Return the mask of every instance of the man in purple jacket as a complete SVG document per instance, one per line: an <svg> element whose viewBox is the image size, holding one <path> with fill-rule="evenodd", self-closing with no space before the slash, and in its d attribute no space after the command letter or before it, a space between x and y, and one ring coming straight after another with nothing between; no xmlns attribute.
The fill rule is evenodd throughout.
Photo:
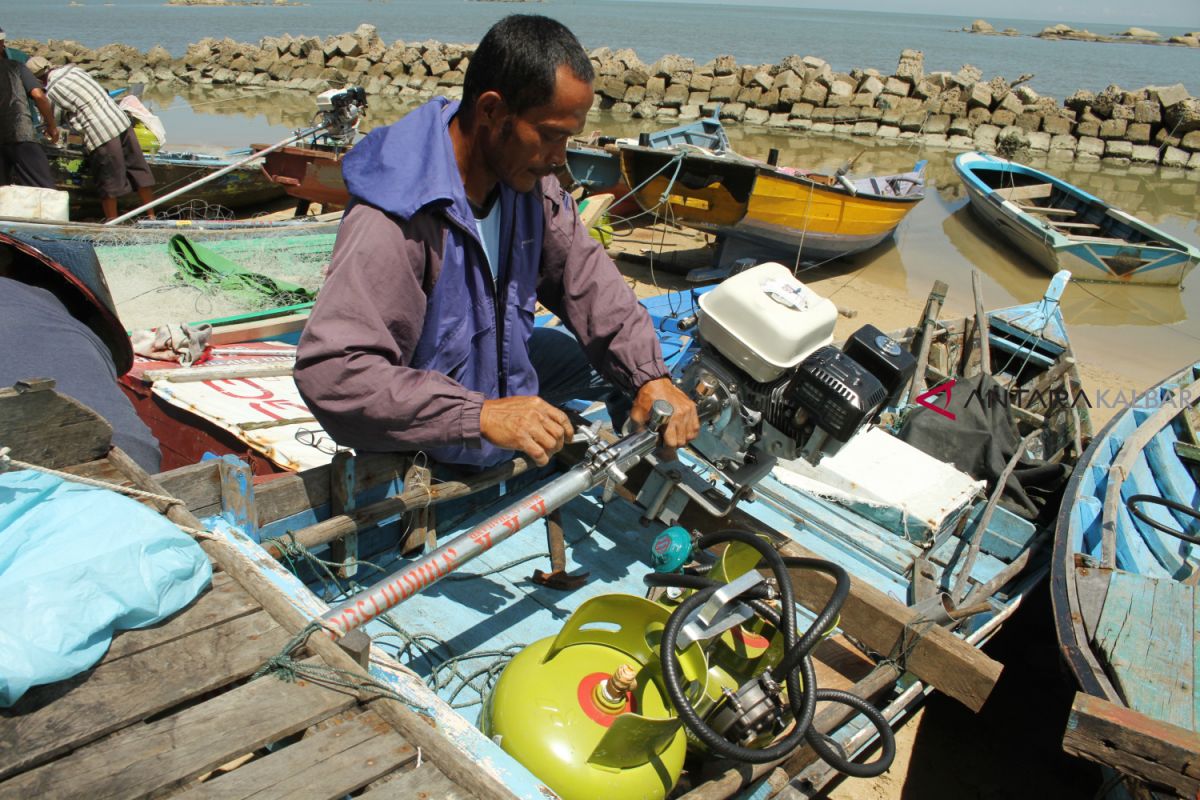
<svg viewBox="0 0 1200 800"><path fill-rule="evenodd" d="M695 405L671 382L651 320L608 257L580 222L575 204L551 174L564 161L568 139L582 131L592 102L593 67L576 38L559 22L540 16L512 15L493 25L479 45L465 74L462 104L438 97L391 126L373 131L344 158L343 174L353 200L340 227L327 279L299 345L294 379L313 413L337 442L365 451L423 450L442 463L483 467L495 465L520 450L542 465L574 434L567 416L552 403L580 396L590 370L569 364L563 349L580 352L575 339L562 330L533 328L538 301L564 321L591 363L618 389L634 396L631 420L644 424L655 399L666 399L676 411L663 436L667 447L680 447L699 433Z"/></svg>

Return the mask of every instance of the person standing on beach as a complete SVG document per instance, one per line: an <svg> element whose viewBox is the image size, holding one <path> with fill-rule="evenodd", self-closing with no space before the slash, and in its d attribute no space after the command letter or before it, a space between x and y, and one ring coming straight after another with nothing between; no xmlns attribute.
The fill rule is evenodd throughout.
<svg viewBox="0 0 1200 800"><path fill-rule="evenodd" d="M82 68L70 64L53 69L46 59L36 55L27 62L30 71L46 84L46 94L55 107L64 111L72 123L82 134L84 150L96 183L105 220L117 217L117 199L135 188L143 205L152 202L154 179L134 133L130 119L102 87Z"/></svg>
<svg viewBox="0 0 1200 800"><path fill-rule="evenodd" d="M551 173L565 161L567 140L582 130L593 101L593 67L575 36L560 23L542 16L514 15L502 19L483 36L466 72L461 103L438 97L389 126L374 130L345 157L342 170L352 199L338 233L327 279L300 340L294 377L304 399L329 434L341 444L368 451L424 451L441 463L481 468L497 464L520 451L542 465L574 435L568 416L554 404L573 399L608 399L617 428L624 412L636 423L645 423L654 400L668 400L675 412L664 432L664 445L678 448L699 434L699 422L693 402L671 382L651 320L598 242L589 236L572 200ZM564 327L534 328L538 301L564 321ZM621 408L612 394L613 386L634 402Z"/></svg>
<svg viewBox="0 0 1200 800"><path fill-rule="evenodd" d="M51 113L51 105L40 84L27 66L9 57L5 34L0 29L0 185L11 184L53 189L55 185L46 155L41 145L30 109L30 100L36 106L46 124L46 134L51 142L58 140L58 131Z"/></svg>

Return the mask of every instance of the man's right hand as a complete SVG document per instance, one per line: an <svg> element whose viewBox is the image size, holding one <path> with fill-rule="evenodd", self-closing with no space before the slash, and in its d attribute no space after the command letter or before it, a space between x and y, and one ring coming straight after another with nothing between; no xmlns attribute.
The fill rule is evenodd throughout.
<svg viewBox="0 0 1200 800"><path fill-rule="evenodd" d="M538 397L518 396L483 401L480 417L480 432L485 439L497 447L520 451L532 458L540 466L546 465L553 454L559 451L574 434L573 426L564 412Z"/></svg>

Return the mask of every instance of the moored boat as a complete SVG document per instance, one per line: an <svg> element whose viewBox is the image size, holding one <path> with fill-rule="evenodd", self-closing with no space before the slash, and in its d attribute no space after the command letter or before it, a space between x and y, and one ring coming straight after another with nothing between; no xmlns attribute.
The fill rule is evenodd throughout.
<svg viewBox="0 0 1200 800"><path fill-rule="evenodd" d="M258 218L228 219L140 219L111 225L97 222L56 221L13 217L0 217L0 232L21 237L74 238L96 243L142 243L159 242L164 244L177 234L184 233L191 239L216 240L239 236L261 237L335 233L341 221L341 211L328 214L280 219Z"/></svg>
<svg viewBox="0 0 1200 800"><path fill-rule="evenodd" d="M268 179L256 165L247 164L174 199L173 204L199 203L234 210L259 207L284 196L284 188ZM70 192L70 215L73 220L96 219L102 216L94 182L83 153L76 149L46 148L57 189ZM184 151L176 152L160 151L144 155L157 181L155 190L160 193L197 181L207 175L234 164L243 154L217 155ZM119 199L118 206L121 211L127 211L141 205L135 193Z"/></svg>
<svg viewBox="0 0 1200 800"><path fill-rule="evenodd" d="M736 242L747 243L809 261L826 260L865 251L889 239L906 216L924 196L924 161L918 162L910 173L862 178L842 174L826 175L749 159L731 152L713 153L689 148L657 149L638 146L621 147L622 170L628 185L638 187L635 195L644 209Z"/></svg>
<svg viewBox="0 0 1200 800"><path fill-rule="evenodd" d="M1200 567L1200 417L1195 406L1200 398L1200 361L1179 370L1132 401L1106 424L1085 452L1068 487L1058 519L1053 557L1052 588L1055 622L1062 655L1079 687L1063 743L1067 751L1115 769L1114 783L1124 775L1127 796L1140 797L1148 789L1160 795L1194 798L1200 788L1200 773L1194 757L1200 750L1200 627L1200 590L1196 590Z"/></svg>
<svg viewBox="0 0 1200 800"><path fill-rule="evenodd" d="M1080 280L1179 286L1200 259L1200 249L1112 206L1065 181L1040 170L984 153L964 153L956 157L954 167L966 187L972 210L990 226L1048 272L1067 270Z"/></svg>
<svg viewBox="0 0 1200 800"><path fill-rule="evenodd" d="M478 475L430 474L422 457L329 452L326 464L255 481L250 467L221 457L161 474L154 488L181 497L209 531L205 549L268 613L266 626L205 650L197 663L208 666L214 651L237 661L201 684L221 701L265 658L311 685L328 676L292 654L292 646L324 628L343 640L350 618L361 618L372 637L355 669L324 644L309 646L355 688L370 680L383 701L379 712L449 778L484 797L596 796L563 770L584 771L619 793L663 797L683 775L695 797L730 797L749 785L766 793L800 776L818 785L829 777L816 755L858 775L876 774L888 761L887 721L905 713L934 686L976 711L986 701L1001 667L977 649L1005 622L1037 578L1038 524L1006 509L1000 500L1013 469L985 478L969 476L872 423L886 402L896 418L944 415L918 407L947 392L947 381L990 375L1004 391L981 390L975 403L1017 425L1012 464L1031 449L1047 461L1068 460L1079 433L1073 416L1042 413L1027 389L1076 379L1054 300L952 323L940 323L934 301L916 328L893 337L857 330L841 348L830 347L836 311L774 265L763 265L707 292L666 295L646 301L670 368L701 403L706 432L680 462L656 460L652 435L622 437L598 424L548 472L534 472L523 458ZM231 730L229 736L175 736L188 721L220 718L212 705L187 713L201 689L173 679L159 686L153 703L133 692L115 715L69 715L62 698L0 719L0 729L39 743L0 763L0 793L36 786L51 795L78 778L77 763L122 766L90 775L89 792L120 783L126 796L239 786L291 771L327 739L320 724L297 742L288 736L326 717L287 697L278 704L306 717L285 732ZM259 373L192 372L192 383L210 383L248 404L264 406L283 424L247 427L261 431L301 423L303 411L266 394L260 378L285 376L290 366L278 356ZM938 470L937 488L915 504L877 484L873 496L845 492L863 468L885 476L884 468L920 480L918 467ZM705 595L687 593L708 579L729 587L692 633L702 646L681 646L674 668L659 642ZM757 541L789 560L774 578L785 600L755 619ZM251 328L218 326L219 345L286 352L282 329ZM620 672L613 658L634 664L638 684L606 702L594 689ZM810 722L852 756L880 737L885 757L856 766L806 729ZM95 697L121 668L106 663L72 689L71 698ZM719 713L745 707L721 699L741 689L765 692L767 715ZM129 725L156 755L136 771L128 767ZM634 596L672 582L694 585L653 602ZM708 552L729 522L752 533L727 539L725 555ZM341 766L329 765L339 793L352 790ZM580 424L601 422L603 411L579 406ZM668 710L686 703L700 715L700 725ZM750 754L715 743L703 730L715 730ZM56 745L67 715L73 754ZM452 572L465 554L479 555L473 570ZM837 701L812 715L803 698ZM409 609L384 614L401 590ZM567 741L545 739L547 730L575 731ZM671 689L673 670L697 684ZM861 461L885 447L888 464ZM165 383L189 383L177 365ZM392 699L411 716L388 716ZM841 489L836 500L810 481ZM250 695L274 684L252 681ZM548 557L549 570L527 573ZM112 474L94 463L86 474ZM178 407L174 423L191 425Z"/></svg>

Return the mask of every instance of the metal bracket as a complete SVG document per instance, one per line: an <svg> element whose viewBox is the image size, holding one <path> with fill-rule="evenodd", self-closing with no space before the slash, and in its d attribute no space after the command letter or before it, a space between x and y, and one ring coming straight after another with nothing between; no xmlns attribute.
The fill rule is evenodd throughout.
<svg viewBox="0 0 1200 800"><path fill-rule="evenodd" d="M679 635L677 647L682 650L697 641L710 639L754 617L754 612L749 606L737 601L737 598L765 581L764 577L755 570L744 574L718 589L685 623Z"/></svg>

